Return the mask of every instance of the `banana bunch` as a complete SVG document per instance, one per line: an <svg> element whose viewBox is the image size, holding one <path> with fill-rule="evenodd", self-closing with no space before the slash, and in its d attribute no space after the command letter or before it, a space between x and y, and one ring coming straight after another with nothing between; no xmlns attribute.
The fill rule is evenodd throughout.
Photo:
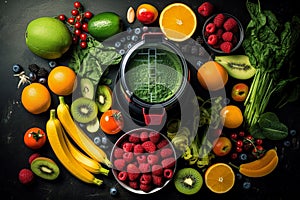
<svg viewBox="0 0 300 200"><path fill-rule="evenodd" d="M107 155L105 151L96 145L84 132L75 122L72 117L70 112L69 107L65 102L63 96L59 96L59 104L57 108L57 114L58 118L66 132L79 147L90 157L100 163L105 164L107 167L112 168L112 164Z"/></svg>
<svg viewBox="0 0 300 200"><path fill-rule="evenodd" d="M48 140L54 152L58 159L67 170L76 177L83 182L92 184L101 185L103 181L95 177L93 173L88 170L87 166L91 168L95 171L99 170L98 171L102 173L106 174L105 170L101 169L101 165L96 165L94 162L95 166L91 164L92 160L88 157L86 157L87 160L83 160L83 158L78 154L78 150L74 145L74 148L69 148L69 141L68 141L64 130L61 123L55 114L55 109L50 109L50 117L46 124L46 128ZM89 159L91 162L86 161ZM98 167L98 169L93 169ZM75 150L77 153L74 153Z"/></svg>

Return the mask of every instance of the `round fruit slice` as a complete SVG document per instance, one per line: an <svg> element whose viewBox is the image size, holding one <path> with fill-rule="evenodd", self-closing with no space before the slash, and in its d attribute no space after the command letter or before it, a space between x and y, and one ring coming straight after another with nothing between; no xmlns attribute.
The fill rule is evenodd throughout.
<svg viewBox="0 0 300 200"><path fill-rule="evenodd" d="M196 29L197 25L197 19L195 14L191 8L186 5L182 3L172 3L163 9L160 15L159 20L159 24L162 31L168 39L175 41L182 41L186 40L191 37L194 33Z"/></svg>
<svg viewBox="0 0 300 200"><path fill-rule="evenodd" d="M233 171L231 167L228 165L224 163L215 163L208 168L205 173L205 178L204 176L206 186L213 192L218 193L225 193L229 191L233 186L235 181L235 176Z"/></svg>
<svg viewBox="0 0 300 200"><path fill-rule="evenodd" d="M112 92L110 88L108 86L104 85L100 85L97 87L96 96L96 103L100 112L104 112L110 109L112 105L113 102L112 97Z"/></svg>
<svg viewBox="0 0 300 200"><path fill-rule="evenodd" d="M78 97L71 105L71 113L73 117L77 122L82 123L87 123L92 121L96 118L98 113L98 109L96 104L95 101L92 100L88 98L82 97Z"/></svg>
<svg viewBox="0 0 300 200"><path fill-rule="evenodd" d="M37 157L37 158L33 160L30 166L31 166L31 171L32 169L33 173L40 177L48 180L52 180L56 179L59 175L60 174L60 170L58 166L52 159L45 157Z"/></svg>
<svg viewBox="0 0 300 200"><path fill-rule="evenodd" d="M201 188L203 184L203 179L201 174L196 169L192 168L183 168L179 170L174 177L174 183L177 190L182 193L187 195L191 195L197 193Z"/></svg>

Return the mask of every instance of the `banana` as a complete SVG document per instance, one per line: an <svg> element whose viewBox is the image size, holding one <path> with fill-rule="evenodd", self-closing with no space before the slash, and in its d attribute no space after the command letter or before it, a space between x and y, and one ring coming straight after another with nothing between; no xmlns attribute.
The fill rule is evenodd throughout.
<svg viewBox="0 0 300 200"><path fill-rule="evenodd" d="M246 176L251 177L261 177L267 175L273 171L276 167L278 163L278 157L277 153L275 149L269 149L263 157L254 161L240 165L239 168L240 173Z"/></svg>
<svg viewBox="0 0 300 200"><path fill-rule="evenodd" d="M73 156L83 167L89 171L94 174L102 174L107 176L109 172L109 170L102 167L100 163L88 156L82 152L71 142L66 134L64 134L64 138L66 142L68 149L69 147L70 152Z"/></svg>
<svg viewBox="0 0 300 200"><path fill-rule="evenodd" d="M80 165L75 159L70 152L67 146L63 136L64 132L64 130L60 122L56 117L55 113L55 109L51 109L50 112L50 117L46 124L46 130L48 139L52 149L59 160L64 166L68 171L80 180L86 183L100 185L104 182L103 181L97 178L91 173Z"/></svg>
<svg viewBox="0 0 300 200"><path fill-rule="evenodd" d="M92 158L110 168L112 167L112 163L111 162L108 158L106 152L95 144L74 121L70 113L68 105L65 103L64 98L63 96L59 96L59 104L57 107L57 115L62 125L68 134L81 149L88 155Z"/></svg>

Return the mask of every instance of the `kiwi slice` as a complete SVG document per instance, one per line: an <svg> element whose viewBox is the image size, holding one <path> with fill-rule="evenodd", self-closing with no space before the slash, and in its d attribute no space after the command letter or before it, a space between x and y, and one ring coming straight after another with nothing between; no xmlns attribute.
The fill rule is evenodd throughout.
<svg viewBox="0 0 300 200"><path fill-rule="evenodd" d="M188 168L190 167L186 168L183 168L181 169L175 174L174 179L174 183L177 190L182 193L187 195L191 195L197 193L201 188L203 184L203 179L201 174L200 173L200 172L193 168Z"/></svg>
<svg viewBox="0 0 300 200"><path fill-rule="evenodd" d="M75 120L80 123L86 123L90 122L96 118L98 113L98 109L96 104L95 101L85 97L80 97L71 103L71 113L74 119Z"/></svg>
<svg viewBox="0 0 300 200"><path fill-rule="evenodd" d="M97 87L96 94L96 103L100 112L104 112L110 109L112 105L112 92L110 88L106 85L100 85Z"/></svg>
<svg viewBox="0 0 300 200"><path fill-rule="evenodd" d="M82 96L90 99L94 99L94 93L95 95L94 86L91 80L87 78L82 78L80 81L80 87Z"/></svg>
<svg viewBox="0 0 300 200"><path fill-rule="evenodd" d="M60 170L58 166L52 159L45 157L38 157L33 160L30 166L33 173L40 177L48 180L52 180L56 179L59 175L60 174Z"/></svg>
<svg viewBox="0 0 300 200"><path fill-rule="evenodd" d="M95 118L95 119L88 123L86 127L87 131L91 133L94 133L98 131L100 127L99 119L97 118Z"/></svg>

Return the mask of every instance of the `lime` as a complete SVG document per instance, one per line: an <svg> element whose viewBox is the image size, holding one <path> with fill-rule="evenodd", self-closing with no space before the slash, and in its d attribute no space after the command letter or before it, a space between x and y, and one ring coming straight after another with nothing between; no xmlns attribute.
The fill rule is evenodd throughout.
<svg viewBox="0 0 300 200"><path fill-rule="evenodd" d="M113 12L103 12L96 15L88 21L88 29L90 34L96 39L100 41L102 41L122 31L122 22L121 17L117 14Z"/></svg>
<svg viewBox="0 0 300 200"><path fill-rule="evenodd" d="M71 34L69 30L64 23L59 20L55 18L49 17L41 17L31 21L27 26L26 32L25 34L26 44L31 51L35 54L43 58L48 59L55 59L61 57L64 53L68 51L72 43L72 39Z"/></svg>

